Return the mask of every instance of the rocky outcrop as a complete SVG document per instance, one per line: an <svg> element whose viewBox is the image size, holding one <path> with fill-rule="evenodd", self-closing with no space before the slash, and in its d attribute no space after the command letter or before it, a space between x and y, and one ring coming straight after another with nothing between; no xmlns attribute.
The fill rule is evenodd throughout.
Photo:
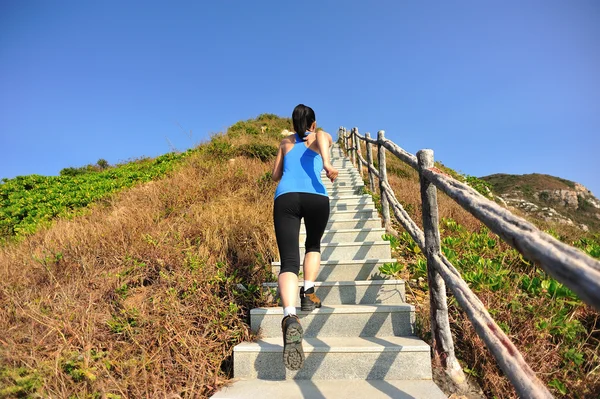
<svg viewBox="0 0 600 399"><path fill-rule="evenodd" d="M576 182L572 190L563 189L549 190L542 190L533 194L536 199L544 202L551 203L564 208L579 209L586 206L591 206L597 209L600 209L600 203L586 187Z"/></svg>
<svg viewBox="0 0 600 399"><path fill-rule="evenodd" d="M535 219L567 226L574 226L586 231L600 231L600 201L593 195L591 191L581 184L554 176L539 174L513 175L506 174L496 174L479 178L491 185L496 202L501 204L505 203L507 208L514 208Z"/></svg>

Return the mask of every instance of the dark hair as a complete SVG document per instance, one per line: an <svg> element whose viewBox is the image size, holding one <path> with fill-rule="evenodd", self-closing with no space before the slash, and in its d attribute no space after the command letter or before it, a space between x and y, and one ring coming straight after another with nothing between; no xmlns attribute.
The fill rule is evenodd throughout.
<svg viewBox="0 0 600 399"><path fill-rule="evenodd" d="M294 108L292 116L294 131L304 140L306 132L312 124L316 119L313 109L303 104L299 104Z"/></svg>

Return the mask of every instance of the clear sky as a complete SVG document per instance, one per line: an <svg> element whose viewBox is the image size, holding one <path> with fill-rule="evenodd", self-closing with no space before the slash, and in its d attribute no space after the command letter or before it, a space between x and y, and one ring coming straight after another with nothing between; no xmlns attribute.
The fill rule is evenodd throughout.
<svg viewBox="0 0 600 399"><path fill-rule="evenodd" d="M0 5L0 177L33 174L55 175L64 167L86 165L104 157L110 164L141 156L156 156L175 149L185 150L236 122L269 112L289 117L295 105L302 102L314 108L319 125L334 134L339 126L358 127L361 132L385 130L387 137L414 154L421 148L434 148L436 159L466 174L482 176L494 173L547 173L580 182L600 196L600 0L484 1L168 1L41 1L1 0Z"/></svg>

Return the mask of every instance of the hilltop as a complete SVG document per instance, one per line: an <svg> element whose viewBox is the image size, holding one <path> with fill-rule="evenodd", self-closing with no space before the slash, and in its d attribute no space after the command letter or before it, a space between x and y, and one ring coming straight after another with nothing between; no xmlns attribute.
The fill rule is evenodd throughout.
<svg viewBox="0 0 600 399"><path fill-rule="evenodd" d="M567 226L574 226L584 231L600 232L600 201L585 187L578 183L550 175L536 173L523 175L495 174L480 178L490 184L492 191L506 206L519 209L528 216L540 221Z"/></svg>

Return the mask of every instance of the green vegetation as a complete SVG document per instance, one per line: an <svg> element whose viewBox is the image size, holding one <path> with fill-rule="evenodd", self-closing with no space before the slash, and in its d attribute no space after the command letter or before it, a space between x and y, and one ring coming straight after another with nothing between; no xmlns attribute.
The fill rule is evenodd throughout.
<svg viewBox="0 0 600 399"><path fill-rule="evenodd" d="M260 115L256 118L237 122L228 129L227 136L234 139L244 136L258 137L260 136L281 139L280 133L285 129L292 130L292 123L291 118L283 118L273 114L264 113Z"/></svg>
<svg viewBox="0 0 600 399"><path fill-rule="evenodd" d="M600 359L597 349L600 344L597 316L570 290L537 268L484 227L476 232L471 232L455 221L447 218L441 221L442 252L459 271L472 290L481 298L487 298L484 303L498 324L511 338L524 354L530 353L529 361L534 370L546 369L552 371L552 378L544 379L555 394L570 397L586 397L593 392L599 392L600 388L596 369ZM407 232L403 232L399 237L383 236L390 242L398 257L406 260L411 279L427 278L427 263L425 257ZM569 243L600 260L600 234ZM495 367L491 358L476 365L468 363L470 373L479 376L485 375L481 368ZM459 320L462 313L453 297L449 295L451 319ZM460 340L456 343L462 359L469 359L473 357L465 343ZM382 267L379 272L396 277L401 268ZM541 352L544 356L530 355L533 348ZM419 288L427 290L426 282L422 281ZM545 356L544 363L537 363L536 360Z"/></svg>
<svg viewBox="0 0 600 399"><path fill-rule="evenodd" d="M262 161L266 161L270 160L276 156L278 149L276 145L265 143L252 143L236 145L232 143L230 137L223 135L215 135L207 145L202 148L202 151L214 158L220 161L224 161L239 156L243 156L260 159Z"/></svg>
<svg viewBox="0 0 600 399"><path fill-rule="evenodd" d="M486 181L470 175L459 173L440 162L436 162L436 166L445 173L449 175L455 179L459 181L467 184L481 194L486 197L490 197L492 192L492 185Z"/></svg>
<svg viewBox="0 0 600 399"><path fill-rule="evenodd" d="M101 160L97 162L106 168L89 166L77 169L73 168L62 169L61 176L42 176L38 175L20 176L10 179L3 179L0 185L0 238L18 237L35 232L40 225L44 225L56 217L76 214L78 210L96 201L106 198L122 189L159 178L174 168L177 163L191 154L193 149L182 153L169 153L153 159L144 159L109 168Z"/></svg>
<svg viewBox="0 0 600 399"><path fill-rule="evenodd" d="M9 398L13 398L30 397L30 395L36 392L42 385L42 377L34 370L29 369L25 367L19 367L17 368L0 368L0 399Z"/></svg>

